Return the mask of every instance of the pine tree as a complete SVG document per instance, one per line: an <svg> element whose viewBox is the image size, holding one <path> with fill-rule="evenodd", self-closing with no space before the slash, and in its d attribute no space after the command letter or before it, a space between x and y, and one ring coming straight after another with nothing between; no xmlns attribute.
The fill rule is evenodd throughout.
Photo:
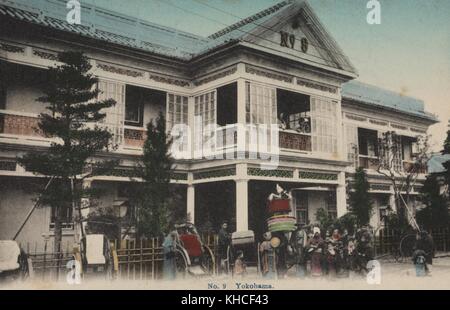
<svg viewBox="0 0 450 310"><path fill-rule="evenodd" d="M425 207L417 212L416 216L418 223L426 229L445 227L449 224L449 215L447 201L440 191L441 186L440 186L439 182L434 175L431 175L426 178L423 188L421 190L421 195L422 201Z"/></svg>
<svg viewBox="0 0 450 310"><path fill-rule="evenodd" d="M450 160L447 161L443 163L443 167L445 168L444 176L446 185L448 190L450 191ZM450 130L448 131L447 132L447 136L445 141L444 142L444 147L442 153L443 155L450 154Z"/></svg>
<svg viewBox="0 0 450 310"><path fill-rule="evenodd" d="M135 182L132 191L131 204L136 208L137 224L137 231L138 237L154 237L159 236L167 231L170 220L170 212L168 204L170 196L170 181L172 170L173 160L169 152L170 151L171 141L166 132L166 123L164 115L161 111L158 117L147 124L147 137L144 143L142 160L137 169L137 176L141 178L143 182Z"/></svg>
<svg viewBox="0 0 450 310"><path fill-rule="evenodd" d="M353 188L349 195L350 207L350 212L356 216L357 224L359 226L361 226L369 224L373 209L372 202L370 198L369 193L370 186L367 180L367 176L363 168L360 167L356 170Z"/></svg>
<svg viewBox="0 0 450 310"><path fill-rule="evenodd" d="M54 252L60 252L62 235L62 214L68 209L78 209L80 215L80 199L89 195L88 190L82 188L82 180L96 173L101 173L112 168L116 163L112 161L95 161L92 156L110 146L112 135L107 129L99 127L96 123L104 119L105 115L101 110L115 105L114 99L96 101L99 91L95 86L99 80L88 72L91 68L89 61L81 52L63 52L58 54L59 65L48 68L48 82L43 90L45 95L36 100L48 104L45 112L40 114L38 126L41 132L48 138L53 138L53 142L45 152L32 151L17 160L27 170L46 177L52 180L49 187L41 193L40 204L53 207L55 225ZM90 169L91 173L85 172ZM80 227L82 220L80 216Z"/></svg>

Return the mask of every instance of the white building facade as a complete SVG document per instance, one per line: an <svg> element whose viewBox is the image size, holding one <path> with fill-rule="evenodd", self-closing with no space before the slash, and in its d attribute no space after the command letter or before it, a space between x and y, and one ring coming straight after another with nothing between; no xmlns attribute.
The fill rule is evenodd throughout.
<svg viewBox="0 0 450 310"><path fill-rule="evenodd" d="M436 122L436 118L425 112L423 102L353 81L358 73L305 1L286 1L228 27L206 38L172 29L92 6L82 6L80 25L70 25L65 19L65 1L56 0L22 1L0 0L0 53L1 73L0 108L0 239L11 239L33 205L36 195L31 186L39 178L17 164L16 158L28 151L45 149L51 141L37 131L38 114L45 111L45 104L35 101L42 93L42 87L46 82L46 68L55 64L58 51L80 50L91 60L92 72L100 79L101 98L114 98L118 104L108 109L105 124L114 134L115 150L97 156L120 159L120 165L112 175L93 177L86 185L104 189L94 207L118 209L126 206L126 187L130 185L130 173L142 153L146 124L161 111L165 113L168 129L176 125L187 125L191 130L177 152L172 182L179 194L179 211L200 226L208 224L216 229L222 220L230 220L237 230L253 229L258 235L265 231L265 200L278 183L292 192L298 221L302 224L313 223L318 209L322 208L335 218L347 213L347 188L357 166L364 166L368 173L376 209L371 224L379 227L382 210L392 203L393 190L388 180L379 175L371 165L377 158L374 143L383 132L393 130L402 136L402 153L399 159L406 169L413 156L412 152L415 136L426 134L428 127ZM19 241L41 243L52 236L52 210L43 206L35 211L18 237ZM64 233L65 241L76 241L76 229L72 220L73 211L68 210ZM254 136L252 128L267 128L264 134Z"/></svg>

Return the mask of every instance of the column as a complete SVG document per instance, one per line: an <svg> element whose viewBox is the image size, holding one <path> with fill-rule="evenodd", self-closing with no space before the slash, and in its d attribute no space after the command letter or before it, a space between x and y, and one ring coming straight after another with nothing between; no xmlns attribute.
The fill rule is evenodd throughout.
<svg viewBox="0 0 450 310"><path fill-rule="evenodd" d="M195 220L195 186L196 185L192 184L193 178L193 173L189 171L188 176L187 197L187 201L186 199L187 205L186 213L187 215L187 220L194 224Z"/></svg>
<svg viewBox="0 0 450 310"><path fill-rule="evenodd" d="M347 196L346 189L345 176L345 172L340 172L338 175L338 184L336 190L336 194L337 212L337 216L338 218L346 214L347 212L347 199L346 194Z"/></svg>
<svg viewBox="0 0 450 310"><path fill-rule="evenodd" d="M236 180L236 231L243 231L248 230L248 180Z"/></svg>
<svg viewBox="0 0 450 310"><path fill-rule="evenodd" d="M248 230L248 189L247 168L247 164L237 164L236 167L236 193L236 231L243 231Z"/></svg>
<svg viewBox="0 0 450 310"><path fill-rule="evenodd" d="M195 185L190 184L190 185L187 186L187 220L193 223L195 222Z"/></svg>
<svg viewBox="0 0 450 310"><path fill-rule="evenodd" d="M238 122L237 129L237 159L241 159L245 158L246 140L246 132L245 128L246 120L246 83L244 79L239 79L237 82L237 124Z"/></svg>
<svg viewBox="0 0 450 310"><path fill-rule="evenodd" d="M396 197L394 191L391 186L391 192L389 196L389 205L393 212L397 212L396 203Z"/></svg>

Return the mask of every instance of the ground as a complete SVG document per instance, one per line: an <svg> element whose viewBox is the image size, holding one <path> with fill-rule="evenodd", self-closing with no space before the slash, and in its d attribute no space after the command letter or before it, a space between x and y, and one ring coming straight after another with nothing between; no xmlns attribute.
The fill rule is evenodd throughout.
<svg viewBox="0 0 450 310"><path fill-rule="evenodd" d="M285 279L267 280L259 278L253 271L244 279L238 278L231 279L224 276L219 276L208 278L189 278L173 281L132 280L122 281L111 281L99 280L84 281L78 285L69 285L64 281L56 282L43 282L39 280L29 280L24 282L6 283L0 284L0 289L123 289L174 289L191 290L202 289L206 290L241 289L253 290L265 284L266 289L300 290L307 289L386 289L450 289L450 256L434 259L431 276L419 278L415 276L415 271L413 266L410 262L400 263L389 261L381 261L381 284L368 284L366 279L357 275L344 279L329 279L325 278L313 279L309 278L303 279L298 279L291 277Z"/></svg>

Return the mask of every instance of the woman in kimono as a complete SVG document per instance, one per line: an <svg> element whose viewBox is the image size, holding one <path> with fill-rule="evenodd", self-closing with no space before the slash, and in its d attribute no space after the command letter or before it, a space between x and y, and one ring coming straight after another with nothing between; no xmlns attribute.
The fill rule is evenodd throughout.
<svg viewBox="0 0 450 310"><path fill-rule="evenodd" d="M309 243L309 251L312 252L311 259L311 276L316 277L322 276L322 268L323 250L324 242L320 234L320 230L318 227L314 227L313 232L314 234Z"/></svg>
<svg viewBox="0 0 450 310"><path fill-rule="evenodd" d="M296 268L297 276L303 279L306 275L306 256L305 249L307 245L308 240L306 231L303 229L298 229L292 234L290 244L294 252L295 256Z"/></svg>
<svg viewBox="0 0 450 310"><path fill-rule="evenodd" d="M176 277L176 268L175 255L177 232L170 232L166 237L163 243L163 252L164 256L163 267L163 275L164 279L169 280L174 280Z"/></svg>
<svg viewBox="0 0 450 310"><path fill-rule="evenodd" d="M263 277L266 278L273 279L275 275L275 264L274 266L275 261L274 257L275 255L275 251L270 242L271 238L272 237L270 232L266 232L263 236L264 236L264 241L260 244L259 249L259 250L261 254L261 269Z"/></svg>

